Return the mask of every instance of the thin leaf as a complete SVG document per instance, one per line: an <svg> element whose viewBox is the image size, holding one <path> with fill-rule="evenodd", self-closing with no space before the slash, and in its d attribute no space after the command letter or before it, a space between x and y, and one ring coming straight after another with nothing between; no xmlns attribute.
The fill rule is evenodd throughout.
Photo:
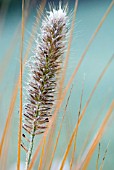
<svg viewBox="0 0 114 170"><path fill-rule="evenodd" d="M93 123L92 122L92 126L86 138L82 147L79 155L77 159L77 163L76 164L78 163L82 155L82 154L84 151L87 145L94 130L95 129L97 120L99 120L99 119L101 115L100 112L101 114L103 110L106 105L107 101L108 101L108 97L107 97L104 102L102 106L101 107L101 108L96 117Z"/></svg>
<svg viewBox="0 0 114 170"><path fill-rule="evenodd" d="M65 60L63 71L62 76L60 83L60 86L58 98L59 100L61 98L63 86L65 78L67 68L69 56L70 55L70 51L72 40L73 35L74 27L76 16L77 9L78 5L78 0L75 1L75 5L74 9L72 22L71 27L70 34L68 42L68 47L66 55Z"/></svg>
<svg viewBox="0 0 114 170"><path fill-rule="evenodd" d="M12 96L9 109L8 114L5 125L2 137L0 145L0 155L1 157L4 142L5 142L6 137L8 130L10 127L11 123L12 115L14 108L16 100L18 90L18 86L19 80L18 80L15 86Z"/></svg>
<svg viewBox="0 0 114 170"><path fill-rule="evenodd" d="M100 143L99 141L98 153L97 159L96 162L96 170L98 170L98 166L100 155Z"/></svg>
<svg viewBox="0 0 114 170"><path fill-rule="evenodd" d="M96 147L100 140L103 134L106 127L108 121L114 109L114 101L112 101L112 102L107 113L106 114L106 115L98 131L97 132L97 133L92 142L92 143L82 158L82 160L79 166L78 165L78 169L82 168L80 169L85 170L86 170L88 166L92 156L96 148Z"/></svg>
<svg viewBox="0 0 114 170"><path fill-rule="evenodd" d="M82 112L79 118L79 124L80 124L83 117L90 102L96 89L98 86L98 85L103 77L106 71L110 65L113 59L114 59L114 55L113 55L105 67L98 79L95 85L94 86L94 87L85 105L83 110L82 111ZM75 128L70 139L69 143L64 155L61 165L60 170L62 170L64 166L65 162L69 152L72 145L72 144L74 137L77 133L78 127L78 123L77 123Z"/></svg>
<svg viewBox="0 0 114 170"><path fill-rule="evenodd" d="M46 143L45 139L44 139L42 147L42 152L41 153L39 165L38 170L41 170L42 169L42 165L44 153L45 143Z"/></svg>
<svg viewBox="0 0 114 170"><path fill-rule="evenodd" d="M37 31L38 26L41 16L41 15L43 12L46 2L46 0L42 0L41 2L41 6L38 12L37 11L37 16L34 24L32 28L31 35L29 38L28 43L29 41L27 48L27 50L26 50L23 63L25 64L26 61L29 55L29 53L32 47L32 45L34 41L33 36L34 38L34 36Z"/></svg>
<svg viewBox="0 0 114 170"><path fill-rule="evenodd" d="M76 75L78 70L79 70L80 65L81 65L84 58L92 43L95 37L103 24L105 20L112 8L114 4L114 0L110 3L110 4L108 8L100 22L98 26L90 39L89 42L86 47L79 61L77 66L74 71L71 77L70 78L70 79L65 89L63 95L63 99L66 94L68 90Z"/></svg>
<svg viewBox="0 0 114 170"><path fill-rule="evenodd" d="M18 148L17 163L17 170L20 170L20 165L21 151L21 143L22 129L22 72L23 74L22 66L22 62L23 48L24 34L24 21L25 23L24 19L25 21L24 14L24 0L22 0L22 32L21 43L21 47L20 62L20 109L19 114L20 112L19 117L19 122L18 137Z"/></svg>
<svg viewBox="0 0 114 170"><path fill-rule="evenodd" d="M105 151L102 161L100 168L100 170L103 170L104 163L108 149L109 145L109 142L108 144Z"/></svg>
<svg viewBox="0 0 114 170"><path fill-rule="evenodd" d="M70 170L72 169L73 161L74 163L74 158L76 150L76 143L77 145L76 141L77 137L77 132L76 135L74 138L74 144L73 151L71 157L70 166ZM78 115L78 122L77 120L78 124L79 126L79 119L81 111L82 106L82 102L83 94L84 86L83 86L80 100L80 105ZM78 128L77 131L78 133ZM84 84L83 83L83 85L84 85Z"/></svg>
<svg viewBox="0 0 114 170"><path fill-rule="evenodd" d="M50 170L51 168L54 157L58 143L61 132L63 123L66 113L66 111L68 104L71 94L71 90L72 90L71 88L70 93L68 97L66 105L64 111L62 118L62 119L58 133L54 147L52 154L51 160L49 164L49 168L48 169Z"/></svg>

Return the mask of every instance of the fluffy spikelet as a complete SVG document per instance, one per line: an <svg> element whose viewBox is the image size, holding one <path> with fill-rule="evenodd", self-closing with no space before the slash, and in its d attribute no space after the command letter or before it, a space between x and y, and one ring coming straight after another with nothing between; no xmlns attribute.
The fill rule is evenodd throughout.
<svg viewBox="0 0 114 170"><path fill-rule="evenodd" d="M36 43L36 47L34 55L34 57L32 57L32 61L30 65L29 63L31 75L30 76L30 80L28 84L28 94L27 103L25 106L25 114L24 112L25 120L25 124L23 124L23 127L29 134L34 133L34 135L39 134L44 132L46 127L47 122L49 122L49 118L52 114L52 109L54 105L55 99L55 95L57 84L57 75L59 71L61 68L61 64L63 61L63 57L62 57L65 50L65 44L67 32L68 32L67 23L68 17L67 19L66 7L63 11L60 6L58 10L53 9L52 11L48 12L47 11L47 15L42 23L41 29L41 33L38 37ZM33 132L33 122L35 127Z"/></svg>
<svg viewBox="0 0 114 170"><path fill-rule="evenodd" d="M56 98L57 89L58 81L58 76L60 72L62 66L63 60L63 55L65 51L66 38L68 33L68 27L67 6L63 9L61 9L61 5L60 5L58 10L54 9L50 10L44 18L41 28L41 32L38 36L36 42L36 48L34 52L34 56L31 59L29 63L30 71L30 78L27 87L27 102L25 105L24 119L25 121L23 125L23 129L31 135L30 143L27 155L26 168L27 169L31 159L31 153L32 155L34 137L39 134L43 133L47 127L47 125L49 121L50 116L52 116L54 105Z"/></svg>

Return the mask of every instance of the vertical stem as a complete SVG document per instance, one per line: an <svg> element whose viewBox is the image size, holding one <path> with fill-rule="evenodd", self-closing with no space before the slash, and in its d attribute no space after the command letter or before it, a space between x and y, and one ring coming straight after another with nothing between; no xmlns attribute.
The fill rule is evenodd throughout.
<svg viewBox="0 0 114 170"><path fill-rule="evenodd" d="M19 114L20 112L19 117L19 123L18 138L18 147L17 162L17 170L20 170L20 166L21 156L21 142L22 128L22 104L23 106L22 99L22 91L23 93L22 88L22 71L23 73L22 65L23 63L22 62L23 48L24 34L24 0L22 0L22 28L21 39L21 43L20 58L20 105Z"/></svg>
<svg viewBox="0 0 114 170"><path fill-rule="evenodd" d="M33 124L33 130L31 136L30 145L29 146L29 150L26 157L26 168L25 169L27 170L31 159L33 148L33 146L35 134L34 134L36 129L34 123Z"/></svg>
<svg viewBox="0 0 114 170"><path fill-rule="evenodd" d="M26 156L26 165L25 169L27 170L30 163L33 149L34 140L36 128L35 122L33 122L32 133L31 134L31 138L30 142L29 149ZM36 119L38 117L39 113L38 111L36 114ZM38 108L39 110L39 105Z"/></svg>

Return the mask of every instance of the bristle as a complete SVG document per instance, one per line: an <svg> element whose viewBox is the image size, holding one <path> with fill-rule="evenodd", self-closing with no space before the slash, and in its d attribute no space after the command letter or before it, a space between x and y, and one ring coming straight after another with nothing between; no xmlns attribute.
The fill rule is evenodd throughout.
<svg viewBox="0 0 114 170"><path fill-rule="evenodd" d="M22 138L23 136L24 138L27 142L31 142L30 141L26 136L25 134L22 134Z"/></svg>
<svg viewBox="0 0 114 170"><path fill-rule="evenodd" d="M27 148L24 146L25 145L21 143L21 147L27 152L28 152Z"/></svg>

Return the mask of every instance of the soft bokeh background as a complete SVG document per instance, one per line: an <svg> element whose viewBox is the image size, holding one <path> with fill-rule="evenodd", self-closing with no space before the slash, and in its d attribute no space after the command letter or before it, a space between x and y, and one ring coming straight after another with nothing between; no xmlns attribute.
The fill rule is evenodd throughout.
<svg viewBox="0 0 114 170"><path fill-rule="evenodd" d="M80 102L80 98L82 90L82 85L84 80L84 92L82 104L82 108L83 108L89 96L98 77L110 58L114 53L114 6L105 21L102 27L98 33L86 55L84 60L79 70L73 83L73 88L67 111L67 114L64 122L60 140L57 150L55 158L56 158L55 162L62 159L65 150L74 127L77 120L78 110ZM19 73L20 39L21 41L21 29L19 25L21 21L21 0L14 0L16 1L8 0L0 0L0 138L1 138L5 123L11 99L11 95L18 77ZM100 0L79 0L79 2L74 31L71 50L70 51L70 55L69 62L65 84L66 85L76 66L90 38L97 27L106 10L111 2L111 0ZM95 121L96 126L92 135L91 138L92 139L104 117L114 97L114 61L113 61L102 80L97 89L93 97L87 110L83 120L80 125L78 134L77 143L77 152L75 159L77 158L86 137L93 125L96 117L99 113L99 117L96 122ZM113 133L114 125L113 123L114 119L113 114L103 137L101 141L101 146L100 163L101 163L106 148L108 143L110 142L104 166L104 170L108 169L113 170L114 164L113 165L114 151L114 138ZM13 117L12 124L11 137L9 141L10 145L9 153L9 158L7 163L8 167L7 169L15 165L17 158L17 140L18 120L19 96L18 96ZM28 10L29 10L29 15L25 25L24 50L23 57L29 43L29 38L31 34L32 27L35 21L36 12L39 7L40 1L31 0ZM98 147L93 156L88 169L90 170L95 168L98 151ZM68 2L69 6L69 11L73 10L75 1L68 0L70 1L65 0L64 3ZM64 103L61 110L58 116L58 127L61 121L64 105ZM27 69L25 69L23 80L23 87L25 83L27 78L26 77ZM25 153L26 152L22 151L22 162L26 161L25 160ZM35 45L34 43L31 52L28 57L32 56L32 51ZM48 0L45 8L48 9ZM54 5L58 5L58 1L56 1ZM25 95L23 95L23 100L25 100ZM67 165L65 169L70 169ZM69 165L69 159L66 164ZM28 1L25 1L27 6ZM38 33L39 31L39 25L38 27ZM38 139L39 141L40 137L39 135Z"/></svg>

